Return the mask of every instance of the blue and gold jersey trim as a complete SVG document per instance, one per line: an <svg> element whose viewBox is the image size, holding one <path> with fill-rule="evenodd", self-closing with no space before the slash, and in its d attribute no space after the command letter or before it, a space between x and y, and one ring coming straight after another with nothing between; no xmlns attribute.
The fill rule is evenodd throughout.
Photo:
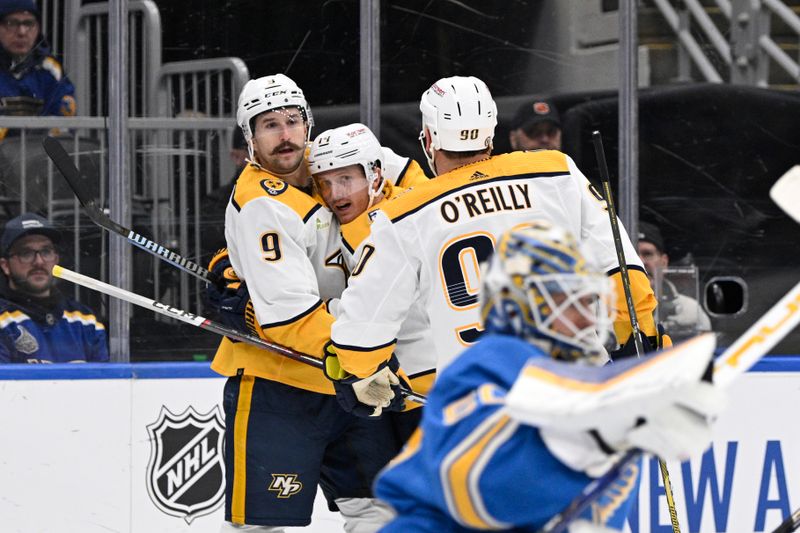
<svg viewBox="0 0 800 533"><path fill-rule="evenodd" d="M457 522L466 527L478 529L509 529L513 525L504 523L494 518L488 511L481 495L479 483L483 472L496 450L510 439L518 427L518 423L509 418L502 410L498 411L485 420L445 457L440 468L440 479L447 505L451 515Z"/></svg>

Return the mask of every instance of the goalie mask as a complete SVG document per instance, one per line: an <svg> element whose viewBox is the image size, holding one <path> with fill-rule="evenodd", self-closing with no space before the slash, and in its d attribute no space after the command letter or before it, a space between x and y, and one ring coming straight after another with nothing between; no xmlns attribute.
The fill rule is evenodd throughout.
<svg viewBox="0 0 800 533"><path fill-rule="evenodd" d="M423 93L420 103L420 110L422 114L422 130L420 134L420 141L431 170L437 175L433 159L435 150L444 150L458 152L475 151L491 149L497 121L497 107L486 84L476 77L463 77L455 76L439 80ZM426 148L425 130L430 134L430 146Z"/></svg>
<svg viewBox="0 0 800 533"><path fill-rule="evenodd" d="M250 160L254 160L253 143L253 119L263 113L290 107L298 107L307 127L307 134L306 143L310 138L310 133L314 122L310 109L302 91L293 80L281 73L248 81L239 96L237 111L237 123L241 128L247 144Z"/></svg>
<svg viewBox="0 0 800 533"><path fill-rule="evenodd" d="M495 252L483 273L483 285L480 295L483 321L487 331L516 335L541 348L555 358L565 360L587 359L598 361L606 359L602 344L611 326L610 306L611 284L606 276L589 268L574 238L569 232L544 221L536 221L516 228L503 234Z"/></svg>
<svg viewBox="0 0 800 533"><path fill-rule="evenodd" d="M327 172L357 165L363 169L366 181L359 183L351 178L348 185L341 179L337 180L337 184L348 187L349 195L358 194L366 187L369 200L365 209L372 206L377 196L383 191L384 179L380 171L381 167L382 148L378 140L367 126L359 123L349 125L325 131L316 137L311 146L308 158L309 165L315 185L328 204L332 192L325 189L334 185L333 181L325 178ZM336 213L334 206L328 206Z"/></svg>

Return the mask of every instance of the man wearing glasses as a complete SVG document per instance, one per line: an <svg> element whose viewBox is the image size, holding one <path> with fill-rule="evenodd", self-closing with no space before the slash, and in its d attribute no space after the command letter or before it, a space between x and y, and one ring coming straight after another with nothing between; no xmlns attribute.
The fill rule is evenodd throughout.
<svg viewBox="0 0 800 533"><path fill-rule="evenodd" d="M45 219L33 213L26 213L8 221L0 239L0 264L7 286L0 290L0 363L53 363L76 362L104 362L109 360L105 328L90 309L74 300L65 297L54 285L52 267L60 261L57 246L61 239L60 233Z"/></svg>
<svg viewBox="0 0 800 533"><path fill-rule="evenodd" d="M75 89L71 82L64 73L60 62L50 55L50 49L41 31L40 11L33 0L0 0L0 114L20 116L42 115L47 116L74 116L76 112ZM3 127L0 131L0 140L6 137L7 129Z"/></svg>

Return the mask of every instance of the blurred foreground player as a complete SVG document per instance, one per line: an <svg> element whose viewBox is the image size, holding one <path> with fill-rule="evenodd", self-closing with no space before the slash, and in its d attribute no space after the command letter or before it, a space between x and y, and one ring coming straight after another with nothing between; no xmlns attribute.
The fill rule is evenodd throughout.
<svg viewBox="0 0 800 533"><path fill-rule="evenodd" d="M600 367L602 349L594 330L607 331L608 278L589 267L570 234L545 222L535 222L504 233L482 281L481 310L487 333L440 374L426 405L421 426L389 468L379 476L375 494L393 506L399 515L382 532L452 532L490 530L536 531L572 501L588 483L608 470L621 452L635 446L668 460L683 460L707 448L711 438L709 418L723 407L720 392L701 378L712 356L713 339L698 339L676 349ZM621 530L639 483L639 464L634 464L620 476L570 530L596 532Z"/></svg>

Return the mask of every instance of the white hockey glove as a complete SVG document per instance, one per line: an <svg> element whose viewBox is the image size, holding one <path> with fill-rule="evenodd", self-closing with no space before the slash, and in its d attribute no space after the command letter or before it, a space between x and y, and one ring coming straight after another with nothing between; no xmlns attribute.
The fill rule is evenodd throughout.
<svg viewBox="0 0 800 533"><path fill-rule="evenodd" d="M711 425L715 417L723 410L725 403L725 393L720 389L705 381L685 387L679 400L648 417L643 424L630 430L626 436L623 447L637 447L667 461L673 460L684 461L703 452L710 445L712 438L712 430Z"/></svg>
<svg viewBox="0 0 800 533"><path fill-rule="evenodd" d="M352 387L358 401L364 404L376 407L372 416L379 416L382 409L388 407L395 396L392 386L399 386L400 380L387 366L368 377L352 382Z"/></svg>
<svg viewBox="0 0 800 533"><path fill-rule="evenodd" d="M339 364L338 358L332 345L328 344L325 348L324 365L325 375L332 380L338 401L344 410L363 417L375 417L380 416L383 410L402 411L404 407L404 399L401 393L401 384L410 389L407 378L400 368L397 359L393 354L390 360L385 363L372 375L362 378L347 373Z"/></svg>

